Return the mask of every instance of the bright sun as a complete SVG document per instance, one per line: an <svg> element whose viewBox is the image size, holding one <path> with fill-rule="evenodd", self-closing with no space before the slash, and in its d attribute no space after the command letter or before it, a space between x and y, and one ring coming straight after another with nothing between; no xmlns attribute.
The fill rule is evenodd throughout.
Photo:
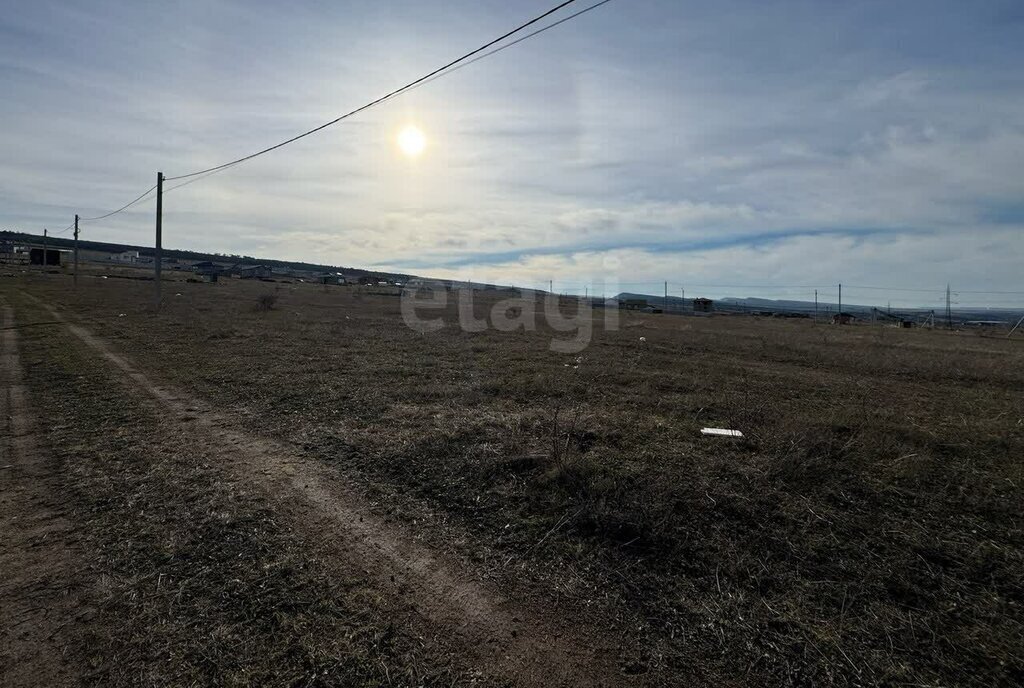
<svg viewBox="0 0 1024 688"><path fill-rule="evenodd" d="M397 140L399 147L404 154L409 157L417 157L424 151L427 142L424 133L417 126L409 125L402 129L398 136Z"/></svg>

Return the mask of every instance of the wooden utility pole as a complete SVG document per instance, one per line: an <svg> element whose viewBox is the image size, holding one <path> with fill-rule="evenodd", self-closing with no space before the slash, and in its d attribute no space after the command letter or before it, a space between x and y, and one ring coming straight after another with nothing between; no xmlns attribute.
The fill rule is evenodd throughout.
<svg viewBox="0 0 1024 688"><path fill-rule="evenodd" d="M951 305L951 297L950 286L951 285L947 284L946 295L946 309L947 329L952 330L953 328L952 322Z"/></svg>
<svg viewBox="0 0 1024 688"><path fill-rule="evenodd" d="M667 300L668 296L668 292L667 281L664 281L664 295L663 308L663 312L668 313L668 304Z"/></svg>
<svg viewBox="0 0 1024 688"><path fill-rule="evenodd" d="M47 269L47 260L48 256L47 241L48 230L44 228L43 242L42 263L42 267L44 274Z"/></svg>
<svg viewBox="0 0 1024 688"><path fill-rule="evenodd" d="M818 291L816 288L814 291L814 316L815 322L818 318Z"/></svg>
<svg viewBox="0 0 1024 688"><path fill-rule="evenodd" d="M79 250L78 246L79 230L79 215L76 213L74 220L74 241L73 278L73 282L75 289L77 289L78 283Z"/></svg>
<svg viewBox="0 0 1024 688"><path fill-rule="evenodd" d="M154 271L155 293L155 308L159 310L161 303L161 279L162 257L162 200L164 176L162 172L157 172L157 179L156 212L155 236Z"/></svg>
<svg viewBox="0 0 1024 688"><path fill-rule="evenodd" d="M842 287L840 282L838 288L838 324L843 325L842 297Z"/></svg>

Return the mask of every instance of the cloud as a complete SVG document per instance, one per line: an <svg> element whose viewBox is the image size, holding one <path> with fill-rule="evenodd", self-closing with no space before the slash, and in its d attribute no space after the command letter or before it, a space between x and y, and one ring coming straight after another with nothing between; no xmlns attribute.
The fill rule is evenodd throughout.
<svg viewBox="0 0 1024 688"><path fill-rule="evenodd" d="M887 77L870 79L858 85L851 95L851 99L853 103L862 107L877 107L882 105L901 104L914 101L930 83L930 79L926 75L909 70Z"/></svg>
<svg viewBox="0 0 1024 688"><path fill-rule="evenodd" d="M956 283L999 291L1016 289L1021 255L1019 199L1024 198L1024 40L1012 1L983 7L956 2L817 4L649 0L643 3L615 3L285 148L171 193L166 197L166 246L409 270L430 275L484 273L507 280L585 280L615 272L617 280L658 283L692 274L697 284L791 284L848 279L853 283ZM320 124L446 61L529 14L520 3L460 0L439 11L416 2L299 5L225 0L179 4L171 21L164 7L108 0L85 6L65 0L17 4L0 19L0 61L5 97L0 103L0 224L35 231L119 206L152 184L157 169L173 175L224 162ZM152 204L83 228L88 238L146 244L152 240ZM412 121L431 139L426 154L414 162L395 153L394 132Z"/></svg>

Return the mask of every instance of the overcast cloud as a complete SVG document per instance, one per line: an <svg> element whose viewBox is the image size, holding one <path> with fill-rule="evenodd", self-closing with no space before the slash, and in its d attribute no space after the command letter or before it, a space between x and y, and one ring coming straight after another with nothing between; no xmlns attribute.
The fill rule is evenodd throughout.
<svg viewBox="0 0 1024 688"><path fill-rule="evenodd" d="M539 286L551 279L569 291L600 280L655 293L661 280L690 285L687 294L810 297L814 285L836 284L934 289L934 293L852 289L851 301L936 306L948 281L966 304L1021 305L1024 295L966 294L970 291L1024 291L1024 3L1009 2L691 2L684 0L617 0L587 15L282 150L167 194L163 241L168 246ZM550 0L483 0L277 3L266 1L74 2L4 0L0 20L0 228L37 232L66 226L75 212L89 216L117 208L154 183L157 169L174 176L232 159L324 122L442 64L553 4ZM89 239L151 244L153 203L83 228ZM393 141L399 129L412 122L430 139L423 157L403 158Z"/></svg>

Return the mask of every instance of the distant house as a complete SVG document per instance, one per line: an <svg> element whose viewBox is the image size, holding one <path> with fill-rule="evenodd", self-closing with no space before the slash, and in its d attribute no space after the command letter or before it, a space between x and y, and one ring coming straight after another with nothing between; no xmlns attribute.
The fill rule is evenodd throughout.
<svg viewBox="0 0 1024 688"><path fill-rule="evenodd" d="M202 261L192 265L192 271L196 274L201 276L212 282L216 282L219 276L225 272L224 268L219 264L209 261Z"/></svg>
<svg viewBox="0 0 1024 688"><path fill-rule="evenodd" d="M110 256L109 259L116 262L125 263L134 263L139 262L140 255L139 251L136 250L132 251L124 251Z"/></svg>
<svg viewBox="0 0 1024 688"><path fill-rule="evenodd" d="M342 285L348 284L348 280L341 272L327 272L318 275L318 280L321 284Z"/></svg>
<svg viewBox="0 0 1024 688"><path fill-rule="evenodd" d="M856 320L856 317L850 313L842 312L833 315L831 319L832 324L849 324Z"/></svg>
<svg viewBox="0 0 1024 688"><path fill-rule="evenodd" d="M631 298L629 299L625 299L619 302L619 308L627 310L643 310L651 308L646 299Z"/></svg>
<svg viewBox="0 0 1024 688"><path fill-rule="evenodd" d="M238 276L242 279L264 279L272 277L272 270L269 266L261 265L248 265L246 266L239 266L237 272Z"/></svg>
<svg viewBox="0 0 1024 688"><path fill-rule="evenodd" d="M703 298L697 298L693 300L693 311L699 313L709 313L713 311L713 302L711 299Z"/></svg>

